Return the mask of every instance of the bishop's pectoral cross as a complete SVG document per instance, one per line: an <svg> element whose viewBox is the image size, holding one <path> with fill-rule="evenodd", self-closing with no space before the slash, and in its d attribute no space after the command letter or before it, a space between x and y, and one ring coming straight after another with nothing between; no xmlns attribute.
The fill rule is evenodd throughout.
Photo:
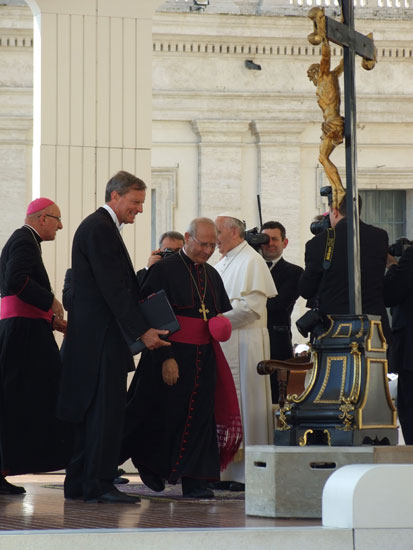
<svg viewBox="0 0 413 550"><path fill-rule="evenodd" d="M206 314L209 313L209 309L206 308L204 302L201 302L201 307L198 311L203 314L203 319L206 323L208 321L207 316Z"/></svg>
<svg viewBox="0 0 413 550"><path fill-rule="evenodd" d="M355 54L361 56L363 69L369 70L373 68L376 62L376 49L371 35L365 36L354 30L354 7L353 0L339 0L342 11L342 23L324 15L324 8L314 8L310 10L309 17L314 21L314 32L309 37L309 41L314 44L321 43L323 34L331 41L343 47L344 69L345 120L344 131L346 154L346 196L347 218L349 301L349 314L361 314L362 310L361 305L359 225L357 182L356 108L355 79ZM317 40L312 42L310 38Z"/></svg>

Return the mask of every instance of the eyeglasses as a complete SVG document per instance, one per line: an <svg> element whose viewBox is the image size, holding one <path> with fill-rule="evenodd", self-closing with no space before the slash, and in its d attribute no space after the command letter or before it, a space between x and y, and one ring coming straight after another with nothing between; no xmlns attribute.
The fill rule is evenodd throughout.
<svg viewBox="0 0 413 550"><path fill-rule="evenodd" d="M196 241L199 246L204 249L210 248L214 250L216 249L217 245L216 243L201 242L195 237L191 235L191 238L195 241Z"/></svg>
<svg viewBox="0 0 413 550"><path fill-rule="evenodd" d="M44 214L45 217L50 217L55 219L60 223L61 223L61 219L60 217L48 214Z"/></svg>

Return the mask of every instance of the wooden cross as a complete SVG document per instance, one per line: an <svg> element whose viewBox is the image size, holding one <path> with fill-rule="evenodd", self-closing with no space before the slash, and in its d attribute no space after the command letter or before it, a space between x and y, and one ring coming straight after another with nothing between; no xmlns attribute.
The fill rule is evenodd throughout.
<svg viewBox="0 0 413 550"><path fill-rule="evenodd" d="M354 9L353 0L339 0L342 12L342 23L325 16L325 32L327 39L343 47L344 67L344 83L345 117L344 131L346 155L346 187L348 262L349 299L349 314L362 314L360 275L359 213L358 208L357 173L356 115L355 70L355 54L363 58L362 67L368 70L374 67L376 60L376 49L371 35L365 36L354 30Z"/></svg>
<svg viewBox="0 0 413 550"><path fill-rule="evenodd" d="M209 313L209 309L206 309L204 302L201 303L201 309L200 307L199 312L203 314L203 319L206 323L208 319L207 318L206 313Z"/></svg>

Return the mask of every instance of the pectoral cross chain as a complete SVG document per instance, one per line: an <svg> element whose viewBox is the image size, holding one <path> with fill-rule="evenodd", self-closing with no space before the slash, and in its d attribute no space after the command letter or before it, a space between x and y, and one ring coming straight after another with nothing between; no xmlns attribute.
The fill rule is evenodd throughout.
<svg viewBox="0 0 413 550"><path fill-rule="evenodd" d="M203 314L203 318L206 323L207 321L207 315L205 314L209 313L209 309L206 308L204 302L201 303L201 307L198 311Z"/></svg>

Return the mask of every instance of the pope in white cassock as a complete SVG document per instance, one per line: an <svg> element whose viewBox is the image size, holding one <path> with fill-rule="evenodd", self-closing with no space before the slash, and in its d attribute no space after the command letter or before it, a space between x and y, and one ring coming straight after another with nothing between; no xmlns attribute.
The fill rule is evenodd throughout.
<svg viewBox="0 0 413 550"><path fill-rule="evenodd" d="M277 291L272 277L264 259L244 239L244 227L241 221L227 215L219 215L216 220L219 251L223 256L215 266L222 278L233 309L225 314L232 323L232 335L230 340L221 345L232 372L238 395L242 417L244 434L243 445L265 445L273 443L273 428L271 390L269 377L259 375L256 368L259 361L270 358L270 347L267 326L267 314L266 305L267 299L277 295ZM222 480L234 481L241 483L245 483L244 466L244 458L230 464L221 476Z"/></svg>

